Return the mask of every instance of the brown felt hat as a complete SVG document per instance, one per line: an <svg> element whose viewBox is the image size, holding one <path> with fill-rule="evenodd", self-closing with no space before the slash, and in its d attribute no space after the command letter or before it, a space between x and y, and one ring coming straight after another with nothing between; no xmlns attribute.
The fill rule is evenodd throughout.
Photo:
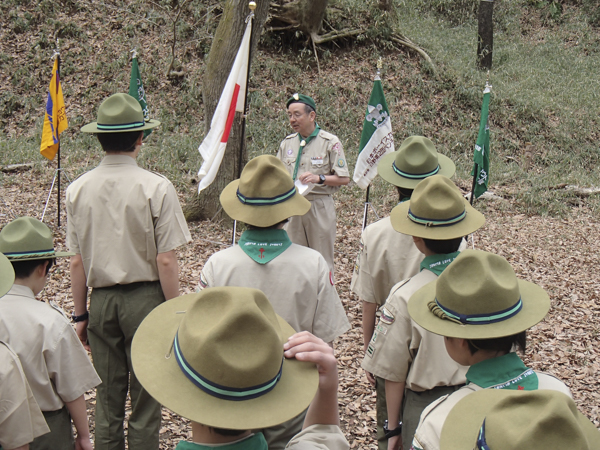
<svg viewBox="0 0 600 450"><path fill-rule="evenodd" d="M503 389L484 389L468 395L455 405L446 419L441 433L440 444L441 450L525 450L547 450L551 449L592 450L600 449L600 431L584 416L578 411L574 401L562 392L550 390L518 391Z"/></svg>
<svg viewBox="0 0 600 450"><path fill-rule="evenodd" d="M380 176L386 181L396 186L407 189L414 189L420 181L430 176L438 174L448 177L452 177L455 172L455 164L447 157L437 152L435 146L431 140L422 136L411 136L404 140L398 151L393 152L383 156L378 164L377 169Z"/></svg>
<svg viewBox="0 0 600 450"><path fill-rule="evenodd" d="M550 308L549 296L542 288L533 283L518 279L510 264L501 256L485 251L466 249L444 270L438 279L426 285L411 296L408 305L409 314L416 323L429 331L442 336L467 339L490 339L513 335L524 331L543 320Z"/></svg>
<svg viewBox="0 0 600 450"><path fill-rule="evenodd" d="M145 121L142 109L138 101L133 97L127 94L121 93L117 93L112 95L102 102L98 110L98 114L97 121L86 125L81 128L81 132L94 134L103 133L119 133L148 130L161 124L156 120Z"/></svg>
<svg viewBox="0 0 600 450"><path fill-rule="evenodd" d="M4 296L11 288L15 279L15 275L13 267L7 257L0 253L0 297Z"/></svg>
<svg viewBox="0 0 600 450"><path fill-rule="evenodd" d="M402 203L393 208L390 217L393 228L401 233L422 238L437 240L447 240L465 236L479 229L485 222L484 216L470 205L462 196L455 184L447 177L440 175L433 175L420 182L414 190L410 200Z"/></svg>
<svg viewBox="0 0 600 450"><path fill-rule="evenodd" d="M268 227L278 223L292 216L298 216L306 214L310 209L310 202L297 192L295 185L284 164L275 156L267 155L261 155L249 161L242 171L240 179L232 181L223 190L220 196L220 200L224 210L233 219L238 220L257 227Z"/></svg>
<svg viewBox="0 0 600 450"><path fill-rule="evenodd" d="M176 413L195 422L214 427L241 430L265 428L282 423L296 416L306 409L315 395L318 385L318 372L314 364L283 357L283 344L295 333L294 329L275 313L264 293L257 289L237 287L204 288L200 293L185 295L168 301L155 308L142 322L133 339L131 352L134 372L143 387L159 402Z"/></svg>
<svg viewBox="0 0 600 450"><path fill-rule="evenodd" d="M11 261L20 261L33 260L52 259L58 257L74 256L76 253L68 252L57 252L54 248L52 233L48 226L43 223L39 220L32 217L23 216L16 219L4 226L0 232L0 251Z"/></svg>

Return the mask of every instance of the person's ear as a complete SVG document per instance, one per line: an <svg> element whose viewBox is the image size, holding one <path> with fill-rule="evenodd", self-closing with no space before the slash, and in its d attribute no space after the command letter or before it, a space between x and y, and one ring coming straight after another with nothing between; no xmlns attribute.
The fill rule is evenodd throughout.
<svg viewBox="0 0 600 450"><path fill-rule="evenodd" d="M315 111L311 111L309 114L309 119L310 117L311 121L315 121L316 119L316 113Z"/></svg>
<svg viewBox="0 0 600 450"><path fill-rule="evenodd" d="M46 269L49 263L49 260L45 260L43 263L43 264L38 265L36 269L36 275L39 277L45 277L46 275Z"/></svg>

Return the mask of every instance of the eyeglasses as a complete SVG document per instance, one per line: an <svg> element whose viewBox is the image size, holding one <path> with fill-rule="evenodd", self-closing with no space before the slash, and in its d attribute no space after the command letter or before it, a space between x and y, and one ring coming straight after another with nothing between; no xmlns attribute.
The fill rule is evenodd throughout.
<svg viewBox="0 0 600 450"><path fill-rule="evenodd" d="M288 113L288 118L293 118L297 119L306 114L302 112L295 112L293 113Z"/></svg>

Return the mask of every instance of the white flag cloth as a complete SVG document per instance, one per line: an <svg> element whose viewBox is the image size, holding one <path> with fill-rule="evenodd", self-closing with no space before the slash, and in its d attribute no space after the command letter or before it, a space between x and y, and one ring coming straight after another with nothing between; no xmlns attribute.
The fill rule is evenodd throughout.
<svg viewBox="0 0 600 450"><path fill-rule="evenodd" d="M360 188L366 189L377 174L377 165L380 159L386 154L394 151L394 142L391 121L380 78L378 75L375 79L373 88L366 113L362 131L359 152L355 167L353 179Z"/></svg>
<svg viewBox="0 0 600 450"><path fill-rule="evenodd" d="M236 112L244 112L245 98L247 78L248 62L252 24L252 19L248 21L242 41L226 83L213 116L209 132L199 147L199 152L204 160L198 173L199 181L198 193L209 186L214 180L219 169L226 147L233 121Z"/></svg>

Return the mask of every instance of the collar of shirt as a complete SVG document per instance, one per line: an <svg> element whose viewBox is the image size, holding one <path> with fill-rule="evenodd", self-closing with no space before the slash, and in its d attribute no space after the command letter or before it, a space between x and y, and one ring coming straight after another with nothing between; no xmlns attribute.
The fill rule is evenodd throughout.
<svg viewBox="0 0 600 450"><path fill-rule="evenodd" d="M251 258L256 262L260 264L266 264L278 256L291 246L292 243L288 236L286 231L282 229L270 229L268 230L248 230L243 232L239 242L240 248Z"/></svg>
<svg viewBox="0 0 600 450"><path fill-rule="evenodd" d="M214 449L216 448L220 450L238 450L242 449L247 450L267 450L268 448L267 443L262 433L256 433L231 443L223 444L204 444L181 441L177 445L176 450L193 450Z"/></svg>
<svg viewBox="0 0 600 450"><path fill-rule="evenodd" d="M460 253L459 251L447 254L437 254L426 256L423 260L420 265L420 271L426 269L430 271L439 276L444 270Z"/></svg>
<svg viewBox="0 0 600 450"><path fill-rule="evenodd" d="M533 370L527 367L516 353L512 352L502 356L482 361L471 366L466 373L467 384L473 383L483 388L489 388L517 390L536 390L538 387L538 380L537 376Z"/></svg>
<svg viewBox="0 0 600 450"><path fill-rule="evenodd" d="M130 165L137 166L136 160L130 156L124 155L113 155L107 154L101 161L100 165L112 165L125 164Z"/></svg>
<svg viewBox="0 0 600 450"><path fill-rule="evenodd" d="M17 284L13 284L13 285L9 291L6 295L11 295L24 297L29 298L36 301L35 296L32 290L27 286Z"/></svg>

